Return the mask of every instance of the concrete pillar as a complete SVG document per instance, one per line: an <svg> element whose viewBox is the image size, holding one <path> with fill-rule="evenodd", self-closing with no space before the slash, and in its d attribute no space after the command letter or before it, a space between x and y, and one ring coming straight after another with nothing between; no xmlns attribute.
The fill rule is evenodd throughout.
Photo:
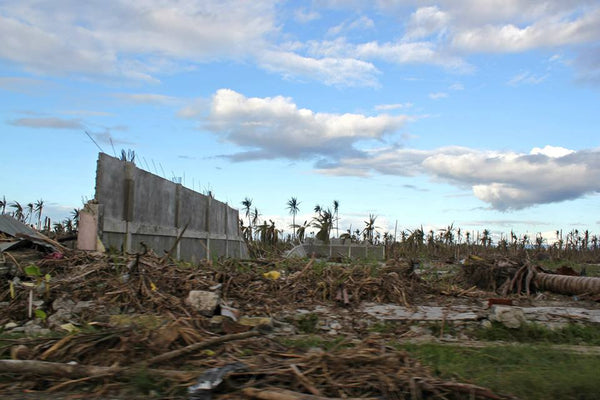
<svg viewBox="0 0 600 400"><path fill-rule="evenodd" d="M125 162L125 188L124 211L124 218L126 222L125 231L125 238L123 248L124 252L131 252L132 246L131 228L130 223L134 221L135 185L134 177L136 168L134 164L130 162Z"/></svg>
<svg viewBox="0 0 600 400"><path fill-rule="evenodd" d="M207 254L206 256L207 260L211 260L211 248L210 244L211 240L210 235L211 237L210 224L210 212L212 201L212 197L210 194L207 198L206 220L207 243L206 248Z"/></svg>
<svg viewBox="0 0 600 400"><path fill-rule="evenodd" d="M174 225L176 229L176 236L173 240L177 240L182 230L181 211L182 204L181 203L181 195L182 185L180 184L176 184L175 191L175 206ZM175 253L175 257L178 261L180 258L181 241L183 238L176 245Z"/></svg>
<svg viewBox="0 0 600 400"><path fill-rule="evenodd" d="M79 221L77 239L77 249L84 250L93 251L97 250L98 236L98 204L86 204L83 209L79 211Z"/></svg>

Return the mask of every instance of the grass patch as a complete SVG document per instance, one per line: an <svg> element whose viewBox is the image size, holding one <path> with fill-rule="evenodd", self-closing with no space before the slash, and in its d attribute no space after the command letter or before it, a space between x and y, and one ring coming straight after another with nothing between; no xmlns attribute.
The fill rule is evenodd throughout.
<svg viewBox="0 0 600 400"><path fill-rule="evenodd" d="M317 314L312 313L308 313L299 317L296 323L298 330L302 333L308 334L317 333L319 329L318 326L319 319Z"/></svg>
<svg viewBox="0 0 600 400"><path fill-rule="evenodd" d="M435 344L408 344L397 346L407 351L430 367L436 375L444 379L457 379L464 382L469 382L487 387L498 393L510 394L522 399L576 399L580 400L597 399L600 392L600 382L597 378L600 365L600 357L566 353L541 346L518 345L514 346L492 346L475 349Z"/></svg>
<svg viewBox="0 0 600 400"><path fill-rule="evenodd" d="M499 341L498 340L527 343L536 343L543 342L557 344L586 345L600 345L600 329L597 327L578 324L569 324L563 328L551 329L539 324L531 323L525 324L517 329L508 328L497 322L493 322L491 328L477 328L473 333L476 338L480 340Z"/></svg>

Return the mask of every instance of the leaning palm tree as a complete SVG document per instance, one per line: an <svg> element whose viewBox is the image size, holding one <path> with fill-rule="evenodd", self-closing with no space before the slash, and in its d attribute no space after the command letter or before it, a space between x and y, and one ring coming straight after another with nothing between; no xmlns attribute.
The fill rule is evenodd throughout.
<svg viewBox="0 0 600 400"><path fill-rule="evenodd" d="M44 205L44 201L41 199L40 199L36 201L34 207L34 211L37 215L38 222L37 225L37 229L40 230L41 228L41 217Z"/></svg>
<svg viewBox="0 0 600 400"><path fill-rule="evenodd" d="M299 212L299 208L300 202L298 202L296 197L292 197L288 200L287 204L287 208L292 216L293 218L293 238L295 241L296 237L296 229L295 218L298 212Z"/></svg>
<svg viewBox="0 0 600 400"><path fill-rule="evenodd" d="M14 208L13 217L19 221L22 222L24 221L24 217L23 208L21 204L16 201L8 205L12 208Z"/></svg>

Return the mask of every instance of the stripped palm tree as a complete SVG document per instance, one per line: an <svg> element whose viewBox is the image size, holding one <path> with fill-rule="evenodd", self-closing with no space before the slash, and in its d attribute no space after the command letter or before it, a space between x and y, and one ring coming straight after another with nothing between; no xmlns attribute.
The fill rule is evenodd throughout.
<svg viewBox="0 0 600 400"><path fill-rule="evenodd" d="M31 218L33 217L34 205L33 203L28 203L27 206L27 215L24 219L28 219L28 224L31 225Z"/></svg>
<svg viewBox="0 0 600 400"><path fill-rule="evenodd" d="M245 197L245 198L241 203L244 207L245 215L248 219L248 229L247 227L248 232L248 236L251 240L252 236L252 230L251 217L250 219L252 204L252 199Z"/></svg>
<svg viewBox="0 0 600 400"><path fill-rule="evenodd" d="M44 205L44 201L41 199L40 199L35 202L34 211L37 215L37 221L38 219L37 228L39 231L41 228L41 217Z"/></svg>
<svg viewBox="0 0 600 400"><path fill-rule="evenodd" d="M296 227L295 218L298 212L299 212L299 208L300 202L298 202L296 197L291 197L291 198L287 203L287 208L292 216L293 218L293 225L292 223L293 231L293 240L297 239L296 238Z"/></svg>
<svg viewBox="0 0 600 400"><path fill-rule="evenodd" d="M336 229L336 236L339 237L339 227L338 223L339 219L339 213L338 215L339 209L339 202L338 200L334 200L333 203L333 211L335 215Z"/></svg>
<svg viewBox="0 0 600 400"><path fill-rule="evenodd" d="M368 221L364 221L366 226L363 230L363 235L368 242L372 244L373 244L374 234L376 228L375 223L377 216L373 214L369 214Z"/></svg>

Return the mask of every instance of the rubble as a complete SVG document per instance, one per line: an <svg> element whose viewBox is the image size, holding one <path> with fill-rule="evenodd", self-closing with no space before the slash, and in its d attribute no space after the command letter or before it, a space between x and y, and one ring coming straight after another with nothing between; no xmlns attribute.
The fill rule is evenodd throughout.
<svg viewBox="0 0 600 400"><path fill-rule="evenodd" d="M60 258L44 258L45 252L40 253L34 264L51 277L45 289L36 294L36 308L45 311L46 317L27 317L28 291L17 288L12 298L8 281L28 279L19 269L11 272L0 286L0 324L6 333L23 335L0 344L0 362L0 373L16 377L39 377L0 382L0 391L17 393L24 390L50 393L85 388L101 398L124 392L134 377L146 374L150 380L163 382L162 395L172 398L185 398L189 395L240 398L364 398L458 398L462 395L494 399L509 397L470 384L442 380L404 351L389 346L389 340L467 341L469 329L497 321L513 328L532 321L559 323L573 320L583 323L600 323L600 311L581 307L536 307L533 300L509 295L510 305L489 303L494 293L446 281L443 287L422 271L418 276L411 261L399 260L373 264L320 263L313 259L287 259L283 261L222 260L192 267L156 256L152 253L128 255L65 251ZM227 371L206 385L208 371L219 372L240 361L246 368ZM308 348L295 348L284 340L309 340L316 335L320 340ZM335 341L335 347L325 347L326 341Z"/></svg>

